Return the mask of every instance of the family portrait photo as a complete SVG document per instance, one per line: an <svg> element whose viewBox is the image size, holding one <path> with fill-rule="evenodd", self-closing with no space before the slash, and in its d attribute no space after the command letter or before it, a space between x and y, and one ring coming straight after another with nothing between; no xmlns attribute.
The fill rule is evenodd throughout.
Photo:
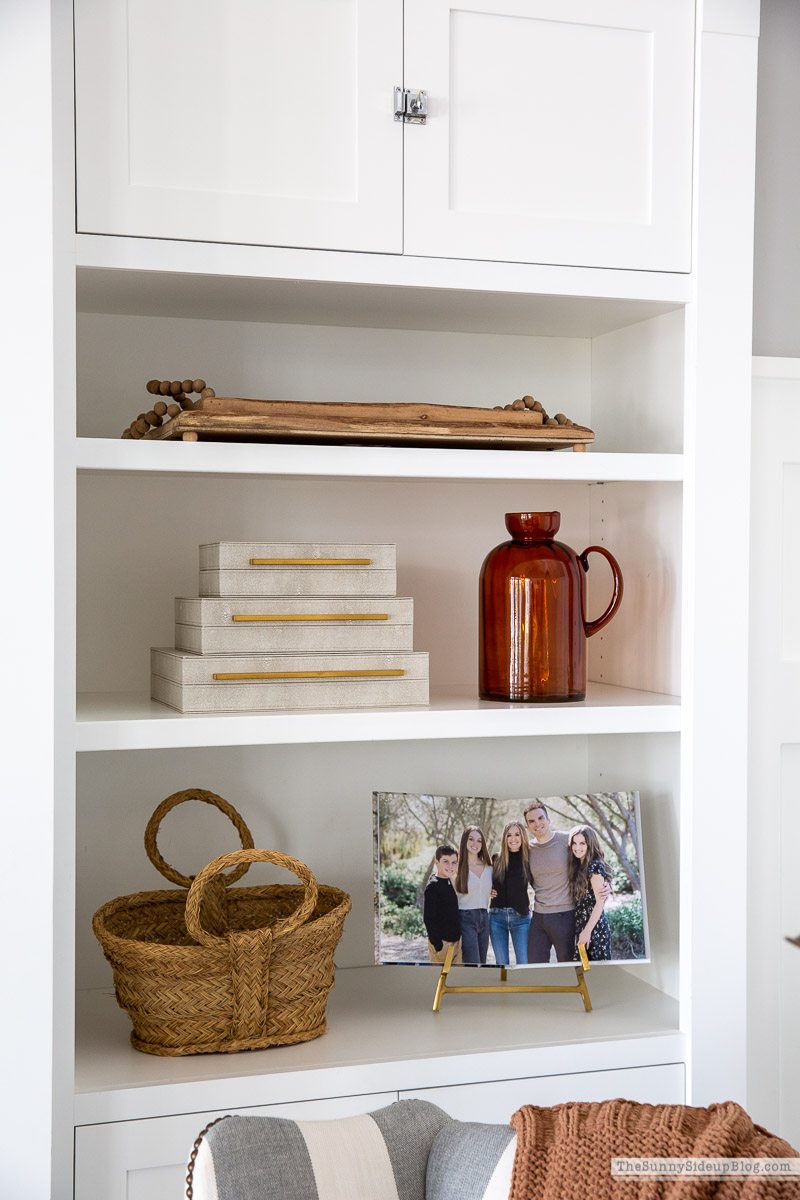
<svg viewBox="0 0 800 1200"><path fill-rule="evenodd" d="M580 962L580 944L591 963L648 961L649 955L638 791L506 799L391 792L373 792L375 912L376 963L442 964L451 945L455 945L454 965L516 967Z"/></svg>

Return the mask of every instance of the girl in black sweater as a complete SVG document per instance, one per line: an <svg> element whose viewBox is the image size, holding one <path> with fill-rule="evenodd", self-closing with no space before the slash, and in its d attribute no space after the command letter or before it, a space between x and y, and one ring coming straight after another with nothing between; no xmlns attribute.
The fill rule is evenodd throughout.
<svg viewBox="0 0 800 1200"><path fill-rule="evenodd" d="M527 964L528 932L531 918L528 888L533 886L529 862L529 841L526 828L518 821L511 821L503 829L500 852L493 858L492 897L489 911L490 937L496 963L503 966L509 965L509 938L513 945L516 965Z"/></svg>

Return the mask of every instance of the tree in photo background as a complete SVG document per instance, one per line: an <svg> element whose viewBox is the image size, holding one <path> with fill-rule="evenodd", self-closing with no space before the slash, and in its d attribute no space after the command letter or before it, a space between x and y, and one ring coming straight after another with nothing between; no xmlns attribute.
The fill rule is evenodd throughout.
<svg viewBox="0 0 800 1200"><path fill-rule="evenodd" d="M485 797L440 796L427 794L395 793L380 793L380 865L382 882L386 871L401 862L414 861L417 888L416 903L421 912L424 892L434 868L436 846L450 843L457 850L464 829L469 825L477 825L483 830L488 846L498 845L508 803ZM421 865L415 861L422 855L425 860Z"/></svg>
<svg viewBox="0 0 800 1200"><path fill-rule="evenodd" d="M611 865L618 864L619 869L614 872L614 891L619 892L642 892L637 850L639 833L635 810L635 794L627 792L575 795L546 798L549 813L559 815L568 825L589 824L596 830Z"/></svg>

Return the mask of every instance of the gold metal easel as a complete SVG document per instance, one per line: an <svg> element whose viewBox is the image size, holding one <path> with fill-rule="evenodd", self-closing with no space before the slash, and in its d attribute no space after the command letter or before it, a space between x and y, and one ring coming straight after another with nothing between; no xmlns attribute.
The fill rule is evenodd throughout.
<svg viewBox="0 0 800 1200"><path fill-rule="evenodd" d="M573 993L582 995L585 1011L593 1010L585 978L585 971L591 969L583 945L578 947L581 954L581 965L575 966L577 982L575 985L513 985L507 983L507 967L501 967L501 981L500 985L448 986L447 977L451 968L456 948L455 944L450 944L440 973L433 1004L433 1012L439 1011L442 998L445 994L470 993Z"/></svg>

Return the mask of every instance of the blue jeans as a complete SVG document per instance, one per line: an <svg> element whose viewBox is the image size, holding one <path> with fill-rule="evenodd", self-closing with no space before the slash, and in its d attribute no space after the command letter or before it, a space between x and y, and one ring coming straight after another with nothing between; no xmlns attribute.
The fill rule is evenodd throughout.
<svg viewBox="0 0 800 1200"><path fill-rule="evenodd" d="M461 937L462 959L464 964L485 964L489 945L489 915L487 909L460 909L459 918Z"/></svg>
<svg viewBox="0 0 800 1200"><path fill-rule="evenodd" d="M489 912L489 928L492 947L497 965L509 966L509 936L513 945L515 958L517 965L528 964L528 933L531 920L530 914L523 917L514 908L491 908Z"/></svg>

